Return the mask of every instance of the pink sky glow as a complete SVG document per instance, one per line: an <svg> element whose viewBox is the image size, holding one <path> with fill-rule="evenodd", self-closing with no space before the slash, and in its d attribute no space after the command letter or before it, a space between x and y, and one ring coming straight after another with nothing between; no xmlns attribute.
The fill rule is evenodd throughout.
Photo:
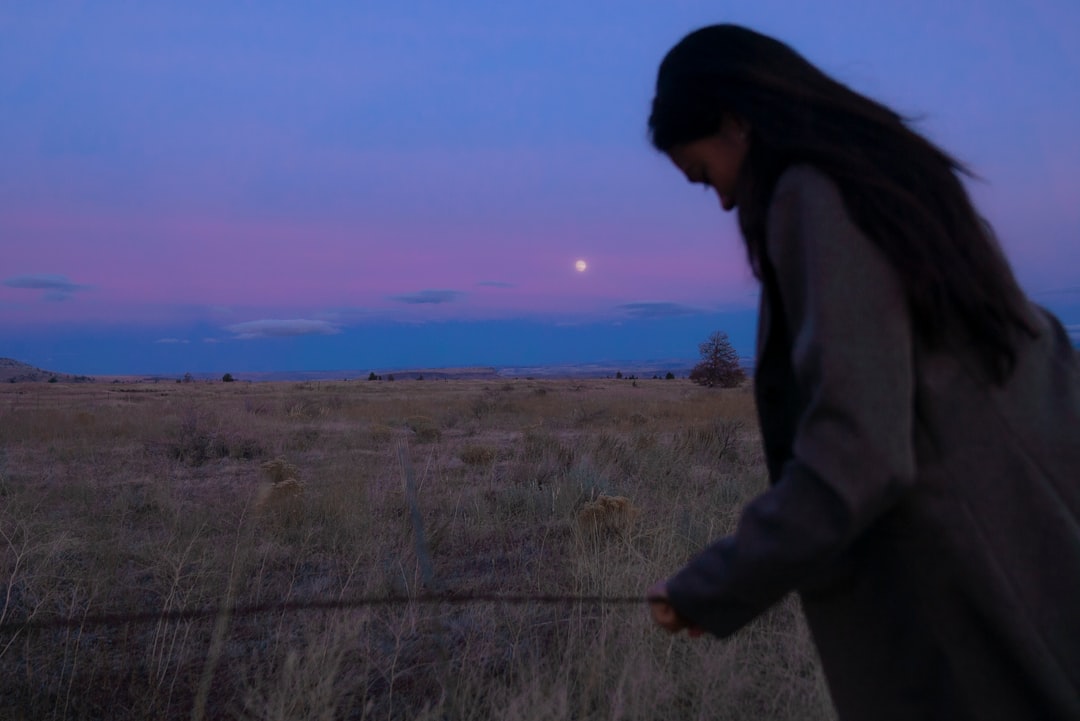
<svg viewBox="0 0 1080 721"><path fill-rule="evenodd" d="M315 9L286 4L254 8L196 0L135 5L45 0L0 9L0 356L106 369L119 362L165 368L227 362L234 371L259 358L259 339L293 333L298 362L334 365L344 348L401 346L394 358L407 358L411 341L388 331L384 344L358 340L375 327L448 328L458 323L522 322L520 338L509 324L489 339L477 325L468 343L489 343L494 358L508 342L523 344L536 327L594 327L596 331L546 340L566 357L693 353L702 333L728 323L742 352L750 353L756 294L734 216L722 214L715 199L690 186L647 142L645 125L657 63L671 45L695 26L724 21L746 24L788 42L835 77L916 119L916 127L983 177L969 186L981 212L993 223L1025 289L1072 328L1080 328L1080 9L1073 0L870 3L856 0L667 3L557 0L545 3L328 3ZM227 360L183 355L181 339L237 341ZM93 365L88 353L107 342L116 352ZM454 364L459 343L447 335L445 361ZM146 348L163 339L177 341L175 349Z"/></svg>

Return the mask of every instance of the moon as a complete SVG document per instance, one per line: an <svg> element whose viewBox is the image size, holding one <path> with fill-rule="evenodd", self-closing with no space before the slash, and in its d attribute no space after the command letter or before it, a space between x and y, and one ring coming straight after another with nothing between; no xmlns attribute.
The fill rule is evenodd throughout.
<svg viewBox="0 0 1080 721"><path fill-rule="evenodd" d="M580 273L586 271L588 266L585 260L580 259L575 262L575 267L576 271Z"/></svg>

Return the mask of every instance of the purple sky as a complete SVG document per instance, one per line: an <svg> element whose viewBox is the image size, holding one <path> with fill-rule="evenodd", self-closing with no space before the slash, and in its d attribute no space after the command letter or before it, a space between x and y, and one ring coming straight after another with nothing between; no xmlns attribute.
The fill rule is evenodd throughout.
<svg viewBox="0 0 1080 721"><path fill-rule="evenodd" d="M657 63L684 33L713 21L739 22L780 37L839 79L919 120L919 129L973 167L985 181L971 186L981 210L993 222L1026 289L1080 335L1080 4L1073 0L652 2L556 0L541 3L473 2L0 2L0 355L67 372L90 374L508 364L689 357L712 329L727 329L741 352L751 353L756 294L732 216L721 213L714 198L690 187L646 142L645 123Z"/></svg>

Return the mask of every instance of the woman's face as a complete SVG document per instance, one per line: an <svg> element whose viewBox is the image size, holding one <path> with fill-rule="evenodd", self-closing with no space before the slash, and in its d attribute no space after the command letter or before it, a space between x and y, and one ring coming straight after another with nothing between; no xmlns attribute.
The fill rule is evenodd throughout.
<svg viewBox="0 0 1080 721"><path fill-rule="evenodd" d="M728 119L716 133L699 140L673 147L668 154L672 161L684 174L691 183L700 183L713 189L716 193L724 210L729 211L736 207L735 192L737 183L748 146L747 126L734 119Z"/></svg>

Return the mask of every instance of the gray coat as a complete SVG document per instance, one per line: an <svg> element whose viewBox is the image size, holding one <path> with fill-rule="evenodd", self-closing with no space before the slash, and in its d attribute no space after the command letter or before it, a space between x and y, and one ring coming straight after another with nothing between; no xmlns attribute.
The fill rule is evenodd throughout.
<svg viewBox="0 0 1080 721"><path fill-rule="evenodd" d="M965 351L932 349L915 335L900 280L882 254L851 221L835 183L810 166L787 169L777 184L768 215L755 388L771 487L745 508L735 533L708 547L667 583L675 611L720 637L732 633L790 591L798 591L841 719L1080 719L1080 364L1059 321L1032 304L1031 311L1041 334L1022 340L1016 369L1004 387L990 385Z"/></svg>

